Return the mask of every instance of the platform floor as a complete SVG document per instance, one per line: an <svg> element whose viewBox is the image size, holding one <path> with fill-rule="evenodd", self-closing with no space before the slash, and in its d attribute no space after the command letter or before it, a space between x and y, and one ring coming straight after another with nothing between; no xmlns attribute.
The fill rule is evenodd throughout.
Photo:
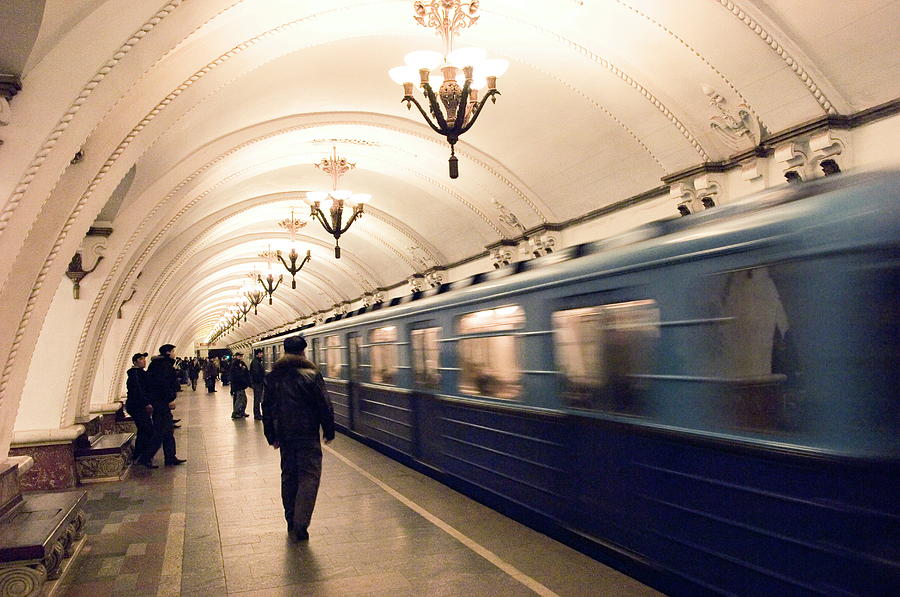
<svg viewBox="0 0 900 597"><path fill-rule="evenodd" d="M152 470L136 467L127 481L88 486L88 542L55 594L66 597L216 595L410 597L435 596L495 597L533 595L586 596L590 595L641 596L659 594L628 577L499 514L341 434L325 449L322 482L308 542L294 543L286 535L280 496L278 453L266 445L260 420L230 420L231 400L226 387L214 393L184 391L179 394L176 416L183 419L176 433L179 456L189 459L185 465Z"/></svg>

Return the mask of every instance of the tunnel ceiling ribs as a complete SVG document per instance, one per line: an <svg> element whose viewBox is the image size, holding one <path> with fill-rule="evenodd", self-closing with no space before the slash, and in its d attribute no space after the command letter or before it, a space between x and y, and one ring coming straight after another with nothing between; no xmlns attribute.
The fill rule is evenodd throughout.
<svg viewBox="0 0 900 597"><path fill-rule="evenodd" d="M449 72L432 63L434 103L425 100L415 68L396 86L387 71L412 50L448 51L435 31L417 24L408 0L336 0L332 2L261 0L160 1L155 3L99 0L90 4L33 2L9 53L0 76L23 87L2 97L0 126L5 171L0 174L0 251L19 257L0 264L1 299L14 307L2 315L0 401L21 394L44 321L70 308L53 294L91 226L111 230L103 260L82 284L78 319L66 333L72 356L59 425L87 411L99 395L115 400L131 352L177 337L185 345L207 341L220 333L241 284L262 288L244 270L268 271L258 255L268 247L288 253L291 237L275 224L291 213L308 220L314 191L330 191L314 164L332 149L358 165L340 183L373 199L340 238L341 259L332 254L337 239L315 221L296 231L297 253L312 252L292 291L289 272L276 260L273 279L284 276L271 309L266 298L240 327L216 338L231 344L425 286L560 246L603 236L654 217L668 192L670 210L723 192L727 171L771 187L784 173L851 156L848 130L900 112L900 67L891 57L899 53L900 2L849 1L831 7L828 14L810 14L805 3L746 0L567 2L483 0L477 18L454 32L453 50L472 45L511 63L495 82L469 53L452 54ZM447 177L448 140L459 166L460 178ZM116 360L111 377L97 386L103 360ZM332 210L322 204L322 218L352 217ZM773 175L762 173L756 159L767 159ZM463 98L469 80L481 91ZM424 108L405 110L411 96Z"/></svg>

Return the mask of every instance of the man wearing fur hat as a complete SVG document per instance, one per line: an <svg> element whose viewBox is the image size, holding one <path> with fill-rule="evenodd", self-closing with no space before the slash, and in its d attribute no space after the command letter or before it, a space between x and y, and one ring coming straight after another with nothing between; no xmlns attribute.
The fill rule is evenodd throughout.
<svg viewBox="0 0 900 597"><path fill-rule="evenodd" d="M274 363L271 373L266 376L262 407L264 430L267 441L281 453L282 500L289 534L297 540L308 540L308 528L314 508L321 475L322 453L320 438L320 427L328 444L335 436L333 409L321 373L305 356L306 340L301 336L291 336L284 340L284 356Z"/></svg>

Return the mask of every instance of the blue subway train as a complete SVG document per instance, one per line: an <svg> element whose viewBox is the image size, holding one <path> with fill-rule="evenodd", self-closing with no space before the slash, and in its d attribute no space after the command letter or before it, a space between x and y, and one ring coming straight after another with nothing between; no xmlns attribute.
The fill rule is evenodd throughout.
<svg viewBox="0 0 900 597"><path fill-rule="evenodd" d="M898 398L899 174L883 173L837 177L771 190L750 200L682 218L656 222L615 238L579 246L340 316L303 330L332 395L338 427L349 434L487 504L671 594L801 595L896 594L900 589L900 412ZM282 339L293 331L258 342L269 362L280 355Z"/></svg>

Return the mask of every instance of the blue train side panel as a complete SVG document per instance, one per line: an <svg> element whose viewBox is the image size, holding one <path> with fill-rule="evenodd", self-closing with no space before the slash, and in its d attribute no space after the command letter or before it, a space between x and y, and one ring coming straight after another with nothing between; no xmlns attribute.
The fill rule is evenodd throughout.
<svg viewBox="0 0 900 597"><path fill-rule="evenodd" d="M393 325L402 331L398 347L407 347L409 330L424 323L441 328L441 382L438 388L415 387L409 373L399 374L397 386L369 383L367 379L327 379L340 429L490 505L673 595L896 595L900 589L900 352L897 341L900 324L900 174L872 175L772 191L751 201L679 220L654 223L630 234L521 264L306 330L309 337L361 335L378 326ZM651 370L641 372L627 401L574 402L566 397L552 329L554 312L642 299L659 307L659 332ZM461 390L456 321L467 313L513 304L523 307L527 323L518 333L522 396L509 400L467 395ZM762 326L771 367L763 376L734 376L714 360L724 353L741 355L739 314ZM750 308L731 312L727 297L751 296Z"/></svg>

